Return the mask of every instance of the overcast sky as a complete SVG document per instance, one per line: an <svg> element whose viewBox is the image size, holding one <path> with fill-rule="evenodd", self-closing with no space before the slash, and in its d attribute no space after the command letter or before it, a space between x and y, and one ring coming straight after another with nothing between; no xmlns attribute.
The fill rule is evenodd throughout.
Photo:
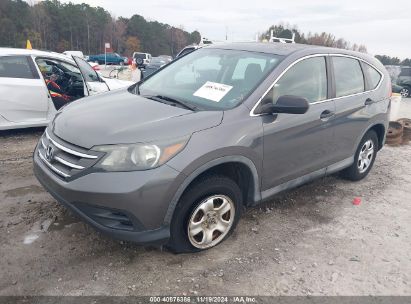
<svg viewBox="0 0 411 304"><path fill-rule="evenodd" d="M150 20L155 20L177 26L182 26L189 31L198 30L203 36L213 40L224 40L228 28L228 39L234 41L255 39L256 33L266 31L270 25L284 22L297 25L302 32L331 32L338 38L342 37L352 43L365 44L371 54L384 54L402 58L411 57L411 0L386 1L378 0L287 0L283 1L263 0L209 0L203 1L193 0L189 1L161 0L70 0L76 3L85 2L94 6L102 6L116 16L130 17L134 14L139 14Z"/></svg>

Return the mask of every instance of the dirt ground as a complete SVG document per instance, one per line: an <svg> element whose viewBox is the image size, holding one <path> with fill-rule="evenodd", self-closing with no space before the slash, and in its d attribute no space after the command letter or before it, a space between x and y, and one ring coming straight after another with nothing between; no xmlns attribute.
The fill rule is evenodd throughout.
<svg viewBox="0 0 411 304"><path fill-rule="evenodd" d="M233 236L216 248L201 253L177 255L154 248L145 248L111 239L99 233L72 215L43 190L32 173L32 151L43 129L0 132L0 295L381 295L411 295L411 145L399 147L386 147L379 153L372 172L365 180L353 184L333 175L277 196L271 202L245 212ZM352 204L354 197L359 197L363 200L358 207Z"/></svg>

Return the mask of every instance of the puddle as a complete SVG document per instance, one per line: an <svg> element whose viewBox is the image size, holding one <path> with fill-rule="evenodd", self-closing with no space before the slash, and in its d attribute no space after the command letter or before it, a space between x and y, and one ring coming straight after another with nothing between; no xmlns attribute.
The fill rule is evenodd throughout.
<svg viewBox="0 0 411 304"><path fill-rule="evenodd" d="M27 194L40 193L44 192L44 189L41 187L37 185L31 185L29 186L21 187L8 190L4 191L4 192L6 195L6 197L17 197L27 195Z"/></svg>
<svg viewBox="0 0 411 304"><path fill-rule="evenodd" d="M37 240L42 234L54 231L58 231L69 227L74 224L80 222L80 219L69 215L67 215L55 221L49 218L41 222L41 221L36 222L24 237L23 243L27 245L31 244Z"/></svg>

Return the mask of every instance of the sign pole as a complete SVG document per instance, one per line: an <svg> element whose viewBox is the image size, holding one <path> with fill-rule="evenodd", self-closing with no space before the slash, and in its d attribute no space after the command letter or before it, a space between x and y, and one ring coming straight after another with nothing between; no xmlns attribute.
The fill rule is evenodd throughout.
<svg viewBox="0 0 411 304"><path fill-rule="evenodd" d="M110 43L105 43L105 66L107 66L107 48L108 50L111 46L110 45Z"/></svg>

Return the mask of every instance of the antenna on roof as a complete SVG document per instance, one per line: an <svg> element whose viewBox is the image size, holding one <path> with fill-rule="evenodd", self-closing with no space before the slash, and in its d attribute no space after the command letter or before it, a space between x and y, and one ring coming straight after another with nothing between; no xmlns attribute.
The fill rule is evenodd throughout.
<svg viewBox="0 0 411 304"><path fill-rule="evenodd" d="M269 41L271 42L286 43L295 43L295 32L292 32L292 38L285 38L275 37L274 34L273 30L271 30L271 33Z"/></svg>

